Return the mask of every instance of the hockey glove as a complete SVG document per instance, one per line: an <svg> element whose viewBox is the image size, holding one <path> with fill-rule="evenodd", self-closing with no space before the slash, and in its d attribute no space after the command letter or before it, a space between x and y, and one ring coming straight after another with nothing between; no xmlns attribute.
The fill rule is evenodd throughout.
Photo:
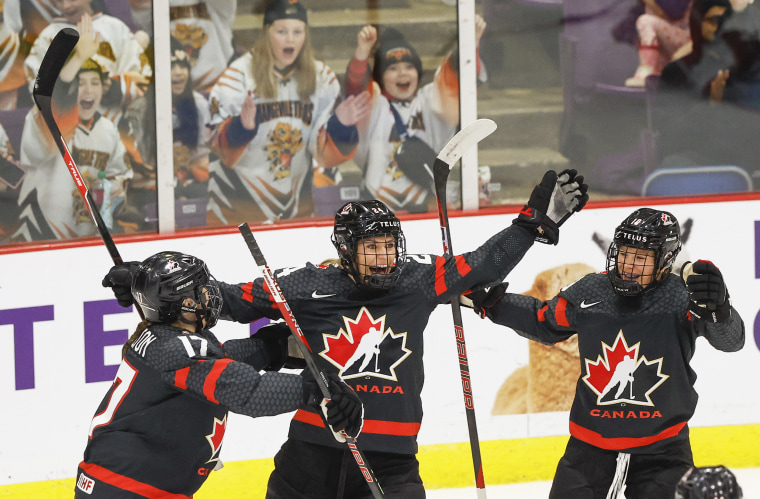
<svg viewBox="0 0 760 499"><path fill-rule="evenodd" d="M289 342L292 335L287 324L283 322L276 322L260 328L252 337L264 341L266 351L268 355L268 362L263 369L267 371L278 371L283 368L294 369L303 369L307 366L303 358L290 357L289 352Z"/></svg>
<svg viewBox="0 0 760 499"><path fill-rule="evenodd" d="M687 286L691 301L689 309L691 314L702 320L715 323L724 322L730 317L731 311L729 296L724 280L720 271L711 261L699 260L694 263L687 262L682 268L681 272Z"/></svg>
<svg viewBox="0 0 760 499"><path fill-rule="evenodd" d="M573 213L582 210L589 198L587 193L588 187L583 181L583 176L578 176L576 170L564 170L558 175L552 169L545 173L541 183L534 188L528 202L523 208L513 223L535 233L535 240L547 244L558 244L559 228Z"/></svg>
<svg viewBox="0 0 760 499"><path fill-rule="evenodd" d="M487 310L499 302L504 295L508 287L508 283L503 282L498 285L471 292L460 297L460 304L466 307L473 309L475 313L482 318L486 317Z"/></svg>
<svg viewBox="0 0 760 499"><path fill-rule="evenodd" d="M364 408L358 396L336 373L328 372L323 372L327 380L329 390L332 398L330 400L324 399L317 383L312 377L304 377L303 400L305 404L317 409L336 440L342 443L346 441L342 433L343 430L348 436L355 438L359 435L363 426Z"/></svg>
<svg viewBox="0 0 760 499"><path fill-rule="evenodd" d="M113 266L102 280L102 286L112 288L113 293L119 305L125 308L130 307L134 302L131 292L132 279L132 275L141 262L124 262L124 263Z"/></svg>

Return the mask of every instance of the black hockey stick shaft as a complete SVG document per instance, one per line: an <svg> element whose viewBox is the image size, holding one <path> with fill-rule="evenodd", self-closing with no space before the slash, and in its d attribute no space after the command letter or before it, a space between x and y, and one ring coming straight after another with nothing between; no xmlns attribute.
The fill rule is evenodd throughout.
<svg viewBox="0 0 760 499"><path fill-rule="evenodd" d="M268 290L289 327L292 334L296 335L298 348L304 357L307 367L317 382L324 399L330 400L331 395L325 374L316 364L313 358L312 352L294 315L273 273L269 267L253 234L248 224L244 223L237 226L242 235L256 264L262 273ZM384 497L383 491L378 482L373 471L362 452L358 447L355 439L344 432L341 433L371 491L372 495L375 499Z"/></svg>
<svg viewBox="0 0 760 499"><path fill-rule="evenodd" d="M446 185L451 166L460 158L465 151L494 131L496 127L495 123L490 120L476 120L456 134L443 149L436 158L433 169L435 190L442 237L443 248L445 256L453 256L446 200ZM471 380L460 304L457 296L451 303L460 372L473 464L476 488L479 499L486 498L485 486L479 440L475 414Z"/></svg>
<svg viewBox="0 0 760 499"><path fill-rule="evenodd" d="M115 265L123 262L106 225L78 168L74 161L56 122L52 110L52 95L58 77L70 54L78 42L79 36L78 32L72 28L63 28L53 39L44 57L38 72L33 91L33 97L77 187L86 205L96 227Z"/></svg>
<svg viewBox="0 0 760 499"><path fill-rule="evenodd" d="M74 49L79 39L79 33L72 28L63 28L53 39L44 57L38 72L33 91L33 98L57 146L100 235L115 265L123 264L123 260L102 217L86 183L82 177L55 120L52 109L52 94L60 73L70 54ZM136 308L141 318L144 319L144 313L136 302Z"/></svg>

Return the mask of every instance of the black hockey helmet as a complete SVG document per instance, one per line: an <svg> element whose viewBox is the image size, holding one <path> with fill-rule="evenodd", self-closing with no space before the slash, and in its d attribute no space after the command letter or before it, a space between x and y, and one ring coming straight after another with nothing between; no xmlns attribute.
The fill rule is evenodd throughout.
<svg viewBox="0 0 760 499"><path fill-rule="evenodd" d="M675 499L743 499L743 494L742 490L737 482L734 474L729 470L723 466L692 468L679 480L676 488Z"/></svg>
<svg viewBox="0 0 760 499"><path fill-rule="evenodd" d="M369 287L381 289L389 289L395 284L401 272L406 255L405 240L399 220L385 204L377 200L348 202L336 212L332 238L332 242L337 250L343 267L347 269L357 283ZM359 242L363 239L379 236L391 236L395 243L395 254L388 259L392 262L392 268L386 273L371 273L363 276L358 267L356 259Z"/></svg>
<svg viewBox="0 0 760 499"><path fill-rule="evenodd" d="M222 304L221 293L217 284L204 262L196 257L178 252L164 251L156 254L141 262L133 275L131 290L134 299L140 306L147 320L160 323L170 323L180 318L182 312L195 313L198 329L213 327L217 322ZM185 307L184 299L190 297L201 308ZM207 320L204 327L203 319Z"/></svg>
<svg viewBox="0 0 760 499"><path fill-rule="evenodd" d="M670 270L681 248L679 223L671 213L650 208L640 208L627 217L617 228L607 254L607 273L615 293L622 296L637 296L654 289ZM620 247L654 251L654 266L650 269L646 269L646 274L652 277L652 282L645 287L633 280L625 279L621 275L617 264Z"/></svg>

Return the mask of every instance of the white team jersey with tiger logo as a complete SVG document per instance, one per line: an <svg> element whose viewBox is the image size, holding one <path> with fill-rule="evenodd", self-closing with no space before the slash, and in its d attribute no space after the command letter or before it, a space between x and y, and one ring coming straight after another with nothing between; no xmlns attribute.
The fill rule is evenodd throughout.
<svg viewBox="0 0 760 499"><path fill-rule="evenodd" d="M170 34L182 44L190 58L193 87L198 90L209 89L226 68L234 52L232 41L233 36L232 29L234 22L237 4L237 0L170 0Z"/></svg>
<svg viewBox="0 0 760 499"><path fill-rule="evenodd" d="M11 236L14 241L25 241L48 239L46 227L59 239L93 235L96 231L88 210L56 146L50 142L48 131L40 128L35 116L36 108L26 116L21 145L20 162L27 172L19 193L18 201L20 209L18 230ZM101 215L108 226L112 228L113 211L124 198L124 180L132 178L133 172L125 160L126 150L113 123L101 117L93 122L91 129L79 124L73 137L67 144L71 154L91 192L100 206ZM97 180L100 171L105 172L105 179ZM92 189L95 184L99 189ZM36 191L36 196L29 195Z"/></svg>
<svg viewBox="0 0 760 499"><path fill-rule="evenodd" d="M396 163L395 155L400 143L393 113L389 106L394 106L406 127L407 134L421 139L435 151L440 151L456 131L455 126L447 122L441 109L443 100L435 82L423 86L409 103L390 103L386 97L380 94L379 87L375 92L376 97L368 127L360 129L360 138L355 161L363 168L365 187L374 198L382 201L393 210L409 209L413 207L424 207L433 192L415 184L406 177Z"/></svg>
<svg viewBox="0 0 760 499"><path fill-rule="evenodd" d="M266 99L256 96L256 86L251 70L252 56L249 52L233 62L210 92L211 125L217 126L230 117L239 115L246 95L252 91L257 111L258 130L236 162L225 166L233 169L238 179L229 179L219 164L212 163L212 176L209 188L211 212L216 203L232 207L234 198L255 202L268 220L293 217L298 211L300 190L307 176L312 174L313 159L316 153L318 132L328 121L340 91L339 83L333 71L320 61L316 61L317 89L307 102L300 100L297 90L298 83L295 78L278 78L278 95L276 99ZM230 188L237 191L231 197ZM225 223L233 223L233 220L221 220Z"/></svg>
<svg viewBox="0 0 760 499"><path fill-rule="evenodd" d="M109 77L121 76L129 72L138 73L146 78L152 76L152 69L141 47L127 25L122 21L115 17L99 13L92 17L93 29L94 33L100 34L100 46L97 54L91 58L97 62L107 71ZM28 56L25 61L25 69L28 87L31 93L34 86L35 80L44 56L56 34L65 27L76 29L75 25L71 24L62 18L56 18L43 30L35 41ZM129 78L121 78L120 83L122 87L123 104L142 95L142 91L133 84ZM105 108L100 111L106 113Z"/></svg>

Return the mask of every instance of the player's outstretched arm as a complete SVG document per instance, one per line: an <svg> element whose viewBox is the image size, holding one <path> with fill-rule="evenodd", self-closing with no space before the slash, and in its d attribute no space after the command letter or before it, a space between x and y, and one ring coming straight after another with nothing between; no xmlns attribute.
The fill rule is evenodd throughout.
<svg viewBox="0 0 760 499"><path fill-rule="evenodd" d="M283 368L294 369L304 369L306 365L303 357L296 357L294 351L292 355L290 344L294 339L287 324L283 322L275 322L262 327L252 336L248 338L227 340L223 345L225 356L231 359L244 362L259 370L278 371Z"/></svg>
<svg viewBox="0 0 760 499"><path fill-rule="evenodd" d="M699 326L699 333L707 338L711 345L720 350L729 352L741 350L745 341L745 330L743 321L736 310L730 305L730 298L725 281L720 271L712 262L705 260L699 260L693 263L687 262L682 268L681 275L686 284L690 299L689 313Z"/></svg>
<svg viewBox="0 0 760 499"><path fill-rule="evenodd" d="M558 174L552 170L546 172L540 184L535 187L527 203L513 222L514 224L525 228L535 234L535 240L543 243L557 245L559 236L559 228L572 214L581 210L588 200L588 185L584 183L584 177L577 174L577 170L567 169Z"/></svg>

